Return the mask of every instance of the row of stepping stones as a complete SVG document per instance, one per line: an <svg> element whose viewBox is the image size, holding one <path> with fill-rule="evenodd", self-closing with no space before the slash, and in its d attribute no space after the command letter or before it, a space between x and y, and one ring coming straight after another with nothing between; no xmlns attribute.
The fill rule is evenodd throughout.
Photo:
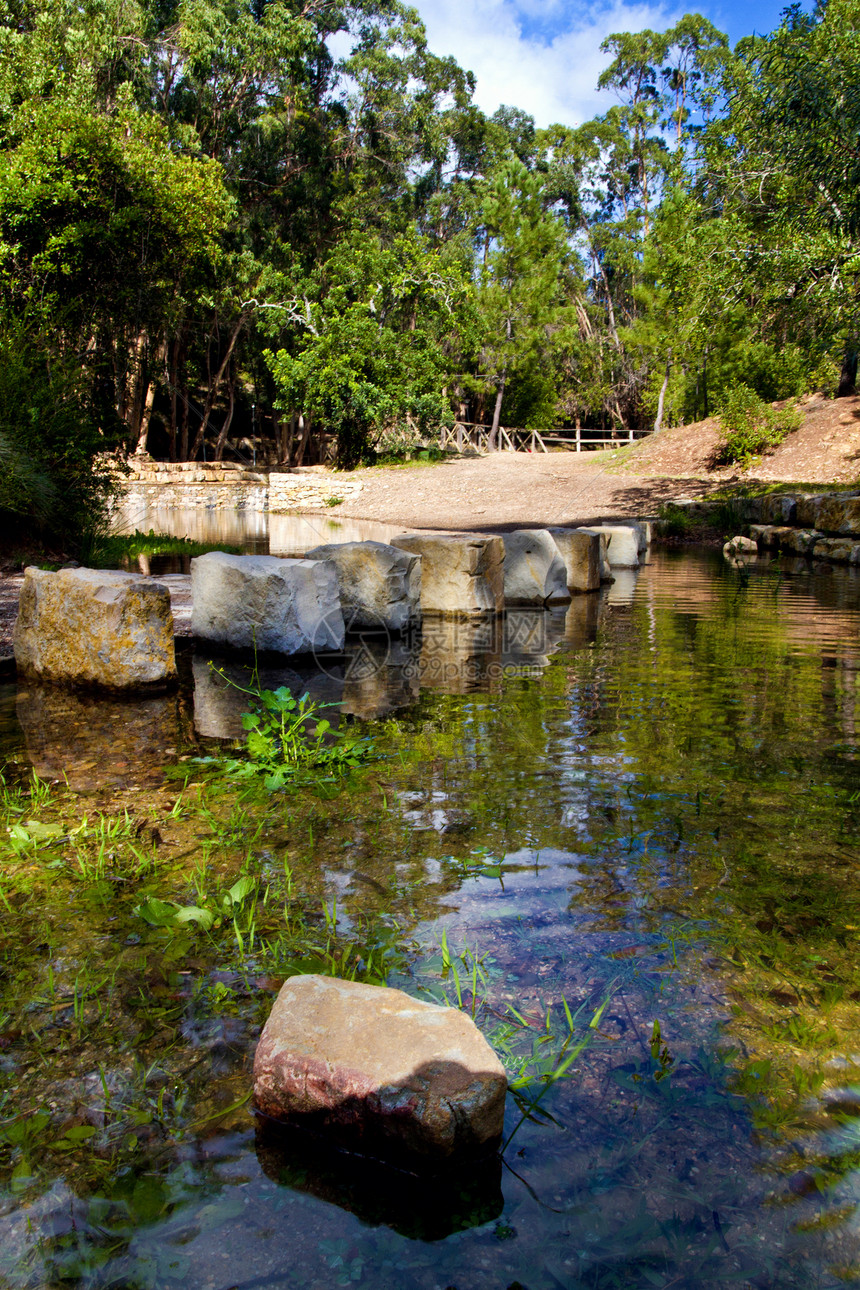
<svg viewBox="0 0 860 1290"><path fill-rule="evenodd" d="M341 650L348 632L374 631L398 634L425 614L470 617L500 614L506 606L537 606L564 603L574 594L595 591L612 577L612 568L637 568L650 543L650 525L632 521L581 529L519 530L500 536L417 533L399 536L390 543L358 542L320 546L297 559L212 552L191 561L192 635L213 644L290 655ZM136 574L75 568L55 572L27 569L12 639L18 672L45 681L118 690L143 688L171 680L176 674L170 593L162 583Z"/></svg>

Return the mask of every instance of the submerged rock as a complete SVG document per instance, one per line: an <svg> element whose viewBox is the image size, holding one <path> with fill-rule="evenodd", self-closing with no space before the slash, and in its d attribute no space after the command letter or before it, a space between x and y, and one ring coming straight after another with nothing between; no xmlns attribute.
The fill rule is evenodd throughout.
<svg viewBox="0 0 860 1290"><path fill-rule="evenodd" d="M421 607L423 613L457 616L474 616L502 613L504 606L504 573L505 547L501 538L494 536L467 536L417 533L399 536L393 539L392 545L421 556Z"/></svg>
<svg viewBox="0 0 860 1290"><path fill-rule="evenodd" d="M19 600L19 613L13 631L13 646L17 668L22 675L48 682L116 690L139 689L173 680L176 675L172 613L168 588L139 574L68 567L53 573L32 567L27 568Z"/></svg>
<svg viewBox="0 0 860 1290"><path fill-rule="evenodd" d="M262 1034L254 1063L254 1098L259 1111L278 1122L324 1132L342 1144L372 1155L435 1161L478 1156L492 1150L501 1138L507 1082L504 1068L471 1019L457 1010L418 1001L400 991L315 975L295 976L283 985Z"/></svg>
<svg viewBox="0 0 860 1290"><path fill-rule="evenodd" d="M242 556L211 552L191 560L192 594L192 630L194 637L230 647L295 654L342 649L344 639L344 623L341 611L336 568L328 561L287 559L258 555Z"/></svg>
<svg viewBox="0 0 860 1290"><path fill-rule="evenodd" d="M567 602L570 598L567 583L566 565L550 532L545 529L522 529L505 534L503 538L505 551L504 570L504 595L506 604L528 606Z"/></svg>
<svg viewBox="0 0 860 1290"><path fill-rule="evenodd" d="M403 632L420 615L421 577L421 556L388 544L374 541L319 545L307 553L307 559L331 561L336 566L343 615L347 631L368 630Z"/></svg>

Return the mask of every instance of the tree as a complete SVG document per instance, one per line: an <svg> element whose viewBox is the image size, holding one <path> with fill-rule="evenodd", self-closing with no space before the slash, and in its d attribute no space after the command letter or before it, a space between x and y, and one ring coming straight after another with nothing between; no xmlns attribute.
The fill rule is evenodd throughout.
<svg viewBox="0 0 860 1290"><path fill-rule="evenodd" d="M278 407L286 414L300 408L306 418L318 417L336 437L337 464L348 469L364 459L384 429L407 417L437 425L448 418L442 390L445 368L443 342L446 332L457 326L458 314L466 307L468 291L461 278L414 232L397 236L390 244L357 228L349 239L342 240L324 265L299 285L295 295L284 307L293 335L291 348L266 353L278 392Z"/></svg>

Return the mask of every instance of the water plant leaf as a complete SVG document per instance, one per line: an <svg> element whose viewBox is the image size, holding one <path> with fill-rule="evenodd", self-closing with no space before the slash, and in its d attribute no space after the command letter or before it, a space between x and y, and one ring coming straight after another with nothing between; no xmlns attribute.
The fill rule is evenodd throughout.
<svg viewBox="0 0 860 1290"><path fill-rule="evenodd" d="M246 874L238 880L227 892L227 896L231 904L239 904L249 895L253 892L256 886L255 879Z"/></svg>
<svg viewBox="0 0 860 1290"><path fill-rule="evenodd" d="M148 897L134 908L134 912L151 925L157 927L167 927L174 924L175 916L178 906L172 903L162 901L154 897Z"/></svg>
<svg viewBox="0 0 860 1290"><path fill-rule="evenodd" d="M208 931L213 925L215 921L215 916L210 909L195 906L176 907L174 911L173 924L179 925L196 922L202 931Z"/></svg>

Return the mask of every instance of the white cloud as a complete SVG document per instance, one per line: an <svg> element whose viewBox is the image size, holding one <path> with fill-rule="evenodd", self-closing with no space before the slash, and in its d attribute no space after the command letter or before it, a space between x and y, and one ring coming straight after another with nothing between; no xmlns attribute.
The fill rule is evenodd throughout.
<svg viewBox="0 0 860 1290"><path fill-rule="evenodd" d="M614 102L608 95L596 93L597 79L609 60L599 51L602 40L611 32L666 28L677 21L683 11L665 4L644 2L627 4L619 0L585 10L567 0L468 0L413 0L427 28L429 46L436 54L453 55L463 67L476 73L476 102L488 114L504 103L516 106L532 114L540 127L555 122L575 125L606 109ZM554 35L533 34L535 26L546 28L548 22Z"/></svg>

